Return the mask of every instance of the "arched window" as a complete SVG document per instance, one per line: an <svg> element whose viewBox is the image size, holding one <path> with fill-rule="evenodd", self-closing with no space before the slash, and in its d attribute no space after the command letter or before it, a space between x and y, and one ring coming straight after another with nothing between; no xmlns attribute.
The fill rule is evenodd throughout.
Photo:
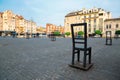
<svg viewBox="0 0 120 80"><path fill-rule="evenodd" d="M106 25L106 29L108 29L108 25Z"/></svg>
<svg viewBox="0 0 120 80"><path fill-rule="evenodd" d="M120 25L116 24L116 28L120 27L118 26Z"/></svg>
<svg viewBox="0 0 120 80"><path fill-rule="evenodd" d="M111 29L111 23L109 26L109 29Z"/></svg>

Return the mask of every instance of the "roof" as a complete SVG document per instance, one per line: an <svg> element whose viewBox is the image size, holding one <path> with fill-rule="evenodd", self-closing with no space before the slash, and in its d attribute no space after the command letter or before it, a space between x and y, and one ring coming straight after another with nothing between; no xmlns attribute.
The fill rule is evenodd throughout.
<svg viewBox="0 0 120 80"><path fill-rule="evenodd" d="M113 18L109 19L104 20L106 21L111 21L120 20L120 18Z"/></svg>
<svg viewBox="0 0 120 80"><path fill-rule="evenodd" d="M93 9L96 10L97 9L98 11L103 10L101 11L106 11L104 9L100 8L94 8L92 9L83 9L79 11L72 12L68 13L65 17L75 16L79 14L85 14L83 12L84 10L88 11L92 11Z"/></svg>
<svg viewBox="0 0 120 80"><path fill-rule="evenodd" d="M3 14L3 12L0 12L0 14Z"/></svg>

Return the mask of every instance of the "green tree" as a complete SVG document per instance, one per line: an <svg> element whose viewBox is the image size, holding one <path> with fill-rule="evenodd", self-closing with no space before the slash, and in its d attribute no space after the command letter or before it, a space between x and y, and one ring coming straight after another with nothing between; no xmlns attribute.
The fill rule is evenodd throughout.
<svg viewBox="0 0 120 80"><path fill-rule="evenodd" d="M85 33L83 31L79 31L78 34L79 35L81 36Z"/></svg>
<svg viewBox="0 0 120 80"><path fill-rule="evenodd" d="M65 35L68 37L70 34L70 32L66 32Z"/></svg>
<svg viewBox="0 0 120 80"><path fill-rule="evenodd" d="M56 31L52 34L55 34L55 36L60 36L60 32L58 31Z"/></svg>
<svg viewBox="0 0 120 80"><path fill-rule="evenodd" d="M101 35L103 33L99 30L95 30L95 34Z"/></svg>
<svg viewBox="0 0 120 80"><path fill-rule="evenodd" d="M120 30L116 30L115 33L116 35L120 35Z"/></svg>

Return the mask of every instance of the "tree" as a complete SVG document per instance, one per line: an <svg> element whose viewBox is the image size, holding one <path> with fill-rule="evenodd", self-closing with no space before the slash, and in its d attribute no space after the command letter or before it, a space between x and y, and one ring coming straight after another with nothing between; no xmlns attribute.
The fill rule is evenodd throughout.
<svg viewBox="0 0 120 80"><path fill-rule="evenodd" d="M81 36L85 33L83 31L79 31L78 34L79 35Z"/></svg>
<svg viewBox="0 0 120 80"><path fill-rule="evenodd" d="M115 32L116 40L118 38L120 34L120 30L116 30Z"/></svg>
<svg viewBox="0 0 120 80"><path fill-rule="evenodd" d="M66 32L65 35L68 37L70 34L70 32Z"/></svg>
<svg viewBox="0 0 120 80"><path fill-rule="evenodd" d="M53 34L56 36L60 36L60 32L59 31L55 31Z"/></svg>
<svg viewBox="0 0 120 80"><path fill-rule="evenodd" d="M120 30L116 30L115 33L116 35L120 35Z"/></svg>
<svg viewBox="0 0 120 80"><path fill-rule="evenodd" d="M99 30L95 30L95 34L101 35L103 33Z"/></svg>

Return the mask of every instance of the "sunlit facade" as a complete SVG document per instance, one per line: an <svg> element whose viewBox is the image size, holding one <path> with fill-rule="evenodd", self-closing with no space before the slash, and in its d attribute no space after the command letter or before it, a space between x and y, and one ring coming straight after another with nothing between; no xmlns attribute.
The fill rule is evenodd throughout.
<svg viewBox="0 0 120 80"><path fill-rule="evenodd" d="M4 12L3 13L3 31L14 31L15 29L15 15L12 11L8 10Z"/></svg>
<svg viewBox="0 0 120 80"><path fill-rule="evenodd" d="M47 34L51 34L52 32L59 31L62 35L64 32L64 27L60 25L61 26L57 26L53 24L47 23L46 26L46 32Z"/></svg>
<svg viewBox="0 0 120 80"><path fill-rule="evenodd" d="M70 32L71 34L71 26L70 28L71 24L79 23L83 23L86 22L87 24L87 31L88 35L91 34L93 34L95 30L99 30L103 32L101 33L104 34L104 20L107 19L111 18L111 13L106 11L103 9L99 8L87 9L83 8L82 10L69 13L65 16L64 24L65 30L65 32ZM83 28L81 27L76 27L75 30L76 34L78 31L83 31Z"/></svg>
<svg viewBox="0 0 120 80"><path fill-rule="evenodd" d="M105 23L105 28L104 26L105 33L107 31L111 31L112 35L112 37L115 37L115 32L116 30L120 30L120 18L113 18L109 19L106 19L104 23ZM104 36L105 36L105 35L104 34Z"/></svg>
<svg viewBox="0 0 120 80"><path fill-rule="evenodd" d="M4 31L9 32L16 31L16 33L21 34L25 34L27 32L31 34L37 33L36 32L36 28L37 26L35 22L31 20L28 20L24 19L24 17L20 15L14 14L11 10L7 10L3 12L0 12L0 31L2 31L6 32Z"/></svg>
<svg viewBox="0 0 120 80"><path fill-rule="evenodd" d="M0 12L0 31L4 30L3 29L3 23L2 14L4 13Z"/></svg>

